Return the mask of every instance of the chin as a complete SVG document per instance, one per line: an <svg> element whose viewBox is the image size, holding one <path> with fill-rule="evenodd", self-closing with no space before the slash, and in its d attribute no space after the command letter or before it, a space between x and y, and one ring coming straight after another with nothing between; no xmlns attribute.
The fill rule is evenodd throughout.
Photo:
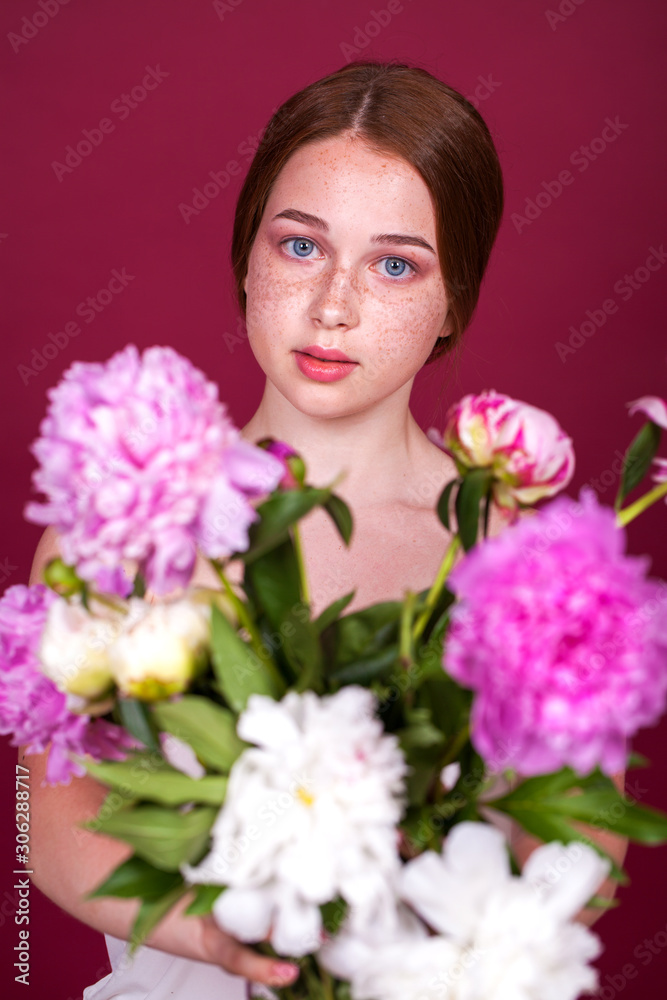
<svg viewBox="0 0 667 1000"><path fill-rule="evenodd" d="M348 416L366 408L373 400L362 399L358 391L353 392L341 383L317 383L297 385L292 379L274 383L277 389L292 406L301 413L309 417L332 418Z"/></svg>

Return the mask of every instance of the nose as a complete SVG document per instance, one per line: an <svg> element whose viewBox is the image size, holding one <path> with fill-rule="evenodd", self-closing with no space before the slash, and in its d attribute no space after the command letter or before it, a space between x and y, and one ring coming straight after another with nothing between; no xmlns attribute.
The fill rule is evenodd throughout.
<svg viewBox="0 0 667 1000"><path fill-rule="evenodd" d="M327 329L344 328L354 328L359 323L359 290L356 276L351 268L337 267L323 273L314 292L310 306L310 319L316 326Z"/></svg>

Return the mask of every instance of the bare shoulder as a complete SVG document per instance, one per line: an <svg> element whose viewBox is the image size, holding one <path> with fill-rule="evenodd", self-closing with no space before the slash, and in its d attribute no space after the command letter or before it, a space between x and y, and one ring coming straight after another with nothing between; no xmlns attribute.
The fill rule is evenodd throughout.
<svg viewBox="0 0 667 1000"><path fill-rule="evenodd" d="M52 526L48 526L41 537L35 552L31 569L29 580L30 584L41 582L42 576L42 571L50 560L60 555L60 550L58 540L58 533Z"/></svg>

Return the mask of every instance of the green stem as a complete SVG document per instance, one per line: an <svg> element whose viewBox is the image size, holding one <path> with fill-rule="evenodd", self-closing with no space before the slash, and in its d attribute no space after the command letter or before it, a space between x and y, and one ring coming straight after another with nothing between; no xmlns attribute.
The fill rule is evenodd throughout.
<svg viewBox="0 0 667 1000"><path fill-rule="evenodd" d="M334 993L333 984L330 976L323 968L319 967L323 989L323 992L325 1000L335 1000Z"/></svg>
<svg viewBox="0 0 667 1000"><path fill-rule="evenodd" d="M412 646L411 627L416 596L414 592L408 591L405 597L401 617L400 627L399 656L402 664L407 668L412 662Z"/></svg>
<svg viewBox="0 0 667 1000"><path fill-rule="evenodd" d="M460 729L451 740L444 757L440 763L440 770L455 760L465 744L468 740L470 735L469 724L467 724Z"/></svg>
<svg viewBox="0 0 667 1000"><path fill-rule="evenodd" d="M616 522L618 527L624 527L655 502L667 495L667 481L659 484L636 501L627 507L618 511Z"/></svg>
<svg viewBox="0 0 667 1000"><path fill-rule="evenodd" d="M128 613L127 607L124 607L120 604L115 602L112 598L89 589L88 592L88 601L92 599L98 602L116 612L125 615Z"/></svg>
<svg viewBox="0 0 667 1000"><path fill-rule="evenodd" d="M254 651L264 663L269 662L264 645L258 632L255 624L250 617L245 603L240 599L233 589L220 563L216 560L211 561L222 583L226 593L233 605L241 624L249 633Z"/></svg>
<svg viewBox="0 0 667 1000"><path fill-rule="evenodd" d="M439 598L447 578L452 568L461 543L458 534L455 534L451 540L440 566L436 578L427 595L425 606L414 627L412 637L414 643L420 637Z"/></svg>
<svg viewBox="0 0 667 1000"><path fill-rule="evenodd" d="M300 581L300 587L303 601L310 606L310 601L309 590L300 532L297 524L293 524L292 529L294 545L297 562Z"/></svg>

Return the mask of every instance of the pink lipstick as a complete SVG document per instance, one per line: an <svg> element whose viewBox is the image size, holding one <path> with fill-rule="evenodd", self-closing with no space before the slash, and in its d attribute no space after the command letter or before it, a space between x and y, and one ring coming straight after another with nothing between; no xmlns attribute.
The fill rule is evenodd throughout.
<svg viewBox="0 0 667 1000"><path fill-rule="evenodd" d="M309 345L301 351L295 351L296 362L299 369L305 376L315 381L326 382L338 381L346 377L353 369L357 363L348 358L344 353L336 349L324 348L317 345Z"/></svg>

